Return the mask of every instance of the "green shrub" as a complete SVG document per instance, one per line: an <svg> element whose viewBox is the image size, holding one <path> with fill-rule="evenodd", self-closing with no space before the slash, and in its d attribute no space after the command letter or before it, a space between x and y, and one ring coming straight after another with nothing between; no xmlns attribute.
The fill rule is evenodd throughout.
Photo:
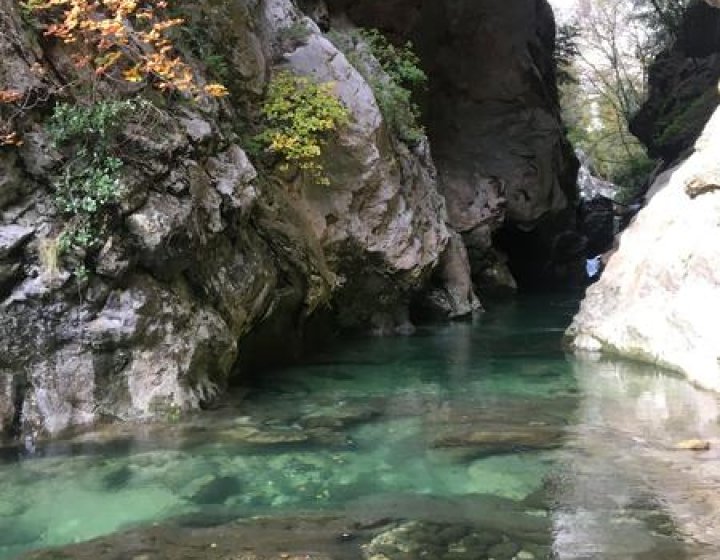
<svg viewBox="0 0 720 560"><path fill-rule="evenodd" d="M266 98L261 110L265 123L265 130L256 138L266 149L283 157L283 167L287 168L291 165L296 165L301 171L306 172L320 184L329 184L320 160L329 134L348 122L349 116L347 109L333 93L334 84L330 83L316 84L308 78L294 75L288 72L280 72L274 76L269 85Z"/></svg>
<svg viewBox="0 0 720 560"><path fill-rule="evenodd" d="M390 43L387 38L375 29L361 30L361 35L367 43L373 55L391 79L399 85L409 89L427 83L427 76L420 67L420 59L414 51L413 44L409 41L401 46L396 46Z"/></svg>
<svg viewBox="0 0 720 560"><path fill-rule="evenodd" d="M100 101L91 105L69 104L60 104L55 107L47 125L48 131L55 145L66 157L62 174L55 184L54 201L57 209L67 220L65 227L59 238L58 247L61 254L71 251L79 251L83 253L100 245L106 235L113 208L119 201L121 185L120 175L123 165L122 160L115 155L118 132L125 120L148 102L126 100L122 101Z"/></svg>
<svg viewBox="0 0 720 560"><path fill-rule="evenodd" d="M99 141L104 144L117 130L121 123L122 119L137 109L138 102L130 100L122 101L101 101L88 106L67 103L59 104L55 107L47 127L51 137L56 146L60 147L71 142L78 143L82 146Z"/></svg>
<svg viewBox="0 0 720 560"><path fill-rule="evenodd" d="M647 181L657 164L655 160L648 158L644 151L638 150L633 157L617 164L613 174L610 179L618 186L618 190L615 200L622 204L628 204L634 201L647 187Z"/></svg>
<svg viewBox="0 0 720 560"><path fill-rule="evenodd" d="M409 144L415 144L426 134L420 122L421 114L419 107L413 100L413 92L425 86L428 77L420 67L420 59L414 51L412 43L408 42L401 46L396 46L390 43L385 36L375 29L369 29L345 33L332 32L327 35L363 76L372 88L377 102L388 126L399 138ZM363 57L363 45L383 71L384 75L374 71L372 62Z"/></svg>
<svg viewBox="0 0 720 560"><path fill-rule="evenodd" d="M278 33L278 39L283 43L287 42L291 44L302 44L309 38L312 32L303 20L298 20L286 27L279 30Z"/></svg>
<svg viewBox="0 0 720 560"><path fill-rule="evenodd" d="M689 103L677 103L673 111L659 120L657 128L658 132L653 141L659 146L679 141L691 141L699 135L720 101L717 92L714 87Z"/></svg>

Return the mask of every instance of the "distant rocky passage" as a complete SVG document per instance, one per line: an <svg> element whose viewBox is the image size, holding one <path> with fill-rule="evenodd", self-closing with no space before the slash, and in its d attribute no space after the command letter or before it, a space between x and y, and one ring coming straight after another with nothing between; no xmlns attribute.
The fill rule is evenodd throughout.
<svg viewBox="0 0 720 560"><path fill-rule="evenodd" d="M543 0L513 0L499 3L493 0L442 2L426 0L340 0L328 4L335 15L347 15L359 25L376 27L396 37L414 40L430 79L426 102L428 133L439 174L440 190L446 196L450 225L461 234L469 254L474 279L481 298L489 292L513 290L516 280L526 288L543 284L556 286L577 281L583 247L575 231L577 161L563 133L552 61L555 27L551 7Z"/></svg>
<svg viewBox="0 0 720 560"><path fill-rule="evenodd" d="M720 332L713 323L720 313L720 163L717 156L720 150L720 111L716 111L695 146L694 154L658 177L649 194L649 203L622 236L619 249L612 257L600 281L589 288L580 310L568 332L574 347L580 350L607 351L658 364L684 373L693 381L707 388L720 390Z"/></svg>
<svg viewBox="0 0 720 560"><path fill-rule="evenodd" d="M440 168L439 181L427 138L408 146L387 127L369 84L309 18L305 18L290 0L229 0L219 3L181 2L227 65L229 99L193 104L173 101L153 110L151 124L130 119L119 135L130 156L124 167L117 228L93 258L90 277L76 278L57 264L52 244L64 224L53 203L52 181L62 172L62 161L46 131L47 112L41 102L17 123L23 146L0 148L0 432L23 434L57 433L71 426L165 415L204 405L222 392L231 376L272 355L293 354L310 320L381 333L410 330L410 304L421 299L446 318L468 314L479 306L474 290L512 289L516 284L492 236L504 226L533 243L532 262L522 263L513 240L507 246L509 257L528 278L559 278L557 270L571 271L580 259L573 220L575 211L574 160L562 136L550 59L554 29L550 9L544 1L514 0L500 9L493 3L428 3L426 18L407 31L428 54L440 43L439 30L453 38L427 65L435 74L429 94L430 133ZM351 122L330 145L324 159L330 186L316 186L299 175L270 178L252 163L244 146L245 123L256 112L271 74L284 69L336 84L337 94L349 110ZM55 84L67 82L72 66L67 49L40 41L25 25L16 2L0 0L0 89L13 88L32 100L48 99ZM387 8L378 6L375 22L348 7L348 16L358 24L386 27ZM308 11L326 30L331 21L322 2L308 2ZM200 76L208 62L188 47L186 57ZM132 86L120 85L112 94L132 95ZM446 67L449 61L481 64L477 67ZM394 6L412 15L412 5ZM470 85L455 81L472 77Z"/></svg>

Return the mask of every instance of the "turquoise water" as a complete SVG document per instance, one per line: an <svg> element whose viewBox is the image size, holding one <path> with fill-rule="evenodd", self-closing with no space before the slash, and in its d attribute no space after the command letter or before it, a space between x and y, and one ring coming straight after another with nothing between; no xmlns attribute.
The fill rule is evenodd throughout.
<svg viewBox="0 0 720 560"><path fill-rule="evenodd" d="M197 527L217 525L239 517L309 515L315 512L338 512L469 526L497 536L467 558L561 558L627 558L668 559L718 557L709 502L720 487L714 450L697 454L672 450L675 443L686 438L718 438L718 400L678 378L641 365L620 361L571 358L562 351L561 336L575 309L574 301L525 299L495 308L475 321L424 328L411 337L354 340L315 356L308 364L265 374L258 386L235 395L216 410L180 420L169 426L117 427L42 446L31 456L8 449L0 466L0 559L15 558L31 550L77 543L127 529L168 522ZM448 558L465 558L456 544Z"/></svg>

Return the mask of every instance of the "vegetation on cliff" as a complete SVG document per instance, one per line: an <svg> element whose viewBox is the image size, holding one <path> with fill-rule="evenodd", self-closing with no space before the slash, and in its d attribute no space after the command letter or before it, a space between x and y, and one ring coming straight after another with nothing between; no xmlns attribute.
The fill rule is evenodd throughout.
<svg viewBox="0 0 720 560"><path fill-rule="evenodd" d="M317 84L307 77L298 76L288 72L280 72L273 77L268 87L266 99L261 110L264 120L264 128L257 138L268 150L281 156L283 160L282 166L286 171L290 165L296 165L300 171L308 174L314 181L325 185L329 184L329 179L325 174L321 160L323 149L329 134L348 122L349 114L346 108L333 92L334 84L330 83Z"/></svg>
<svg viewBox="0 0 720 560"><path fill-rule="evenodd" d="M51 262L57 262L58 256L66 256L79 278L87 274L85 263L88 251L99 249L111 230L122 192L123 152L119 136L128 120L142 120L152 113L153 104L141 96L144 87L150 85L167 94L175 93L185 99L198 100L203 97L220 98L229 93L220 83L204 83L183 58L174 42L174 31L183 28L184 19L169 16L167 2L138 3L133 0L106 0L99 2L84 0L29 0L23 4L24 15L30 27L43 35L41 40L67 50L72 66L70 74L49 82L45 98L35 99L28 94L9 88L0 92L0 104L5 105L8 116L0 127L0 145L21 145L24 139L14 128L14 123L30 111L45 105L51 105L51 114L44 126L62 160L62 170L53 182L55 206L66 222L54 244L47 244ZM47 71L37 63L35 73L43 78Z"/></svg>
<svg viewBox="0 0 720 560"><path fill-rule="evenodd" d="M413 97L414 92L424 87L428 78L420 66L420 61L411 42L398 46L393 44L376 29L362 29L339 33L330 33L330 38L368 82L371 86L380 109L390 129L402 140L410 144L417 143L425 134L425 130L421 123L421 112ZM377 72L377 64L383 72Z"/></svg>

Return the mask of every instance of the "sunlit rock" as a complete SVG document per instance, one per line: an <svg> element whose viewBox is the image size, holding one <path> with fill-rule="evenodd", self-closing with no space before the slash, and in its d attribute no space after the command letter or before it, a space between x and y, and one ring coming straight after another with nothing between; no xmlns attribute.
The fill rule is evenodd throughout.
<svg viewBox="0 0 720 560"><path fill-rule="evenodd" d="M707 188L702 195L692 196L687 192L688 185L711 185L720 170L717 154L720 149L720 112L716 112L695 147L695 153L686 160L659 177L649 194L650 201L622 236L619 249L611 258L600 281L588 290L580 310L568 332L574 346L579 349L606 351L654 363L683 372L693 381L705 387L720 391L720 331L715 326L720 313L720 236L720 191Z"/></svg>

